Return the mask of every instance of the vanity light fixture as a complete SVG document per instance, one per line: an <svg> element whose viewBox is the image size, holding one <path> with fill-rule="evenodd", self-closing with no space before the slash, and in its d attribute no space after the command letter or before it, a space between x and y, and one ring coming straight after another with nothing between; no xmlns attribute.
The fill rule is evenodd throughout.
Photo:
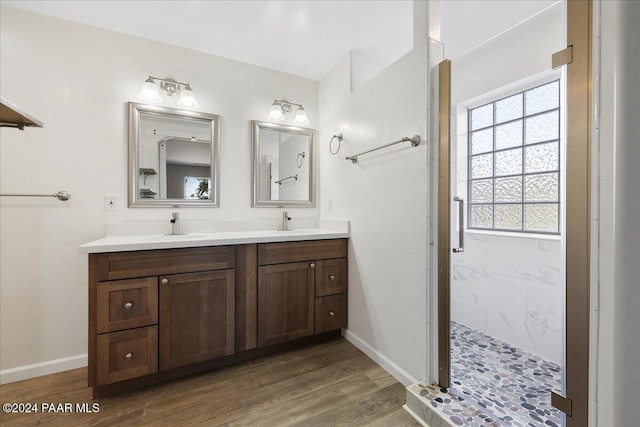
<svg viewBox="0 0 640 427"><path fill-rule="evenodd" d="M195 95L188 83L178 82L172 79L164 79L150 76L144 83L141 91L138 96L141 100L155 104L163 102L158 87L158 82L160 90L167 95L172 97L181 94L177 104L177 105L181 107L197 109L199 105L195 98Z"/></svg>
<svg viewBox="0 0 640 427"><path fill-rule="evenodd" d="M293 103L285 100L281 100L275 99L271 107L269 112L268 119L276 121L280 121L284 120L285 116L293 111L293 107L297 108L294 120L294 123L298 125L305 125L309 123L309 121L305 110L301 104Z"/></svg>

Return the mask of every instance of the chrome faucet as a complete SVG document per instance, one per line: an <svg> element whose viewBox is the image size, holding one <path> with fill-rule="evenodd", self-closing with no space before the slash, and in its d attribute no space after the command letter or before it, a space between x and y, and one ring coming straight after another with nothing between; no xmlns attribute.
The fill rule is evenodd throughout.
<svg viewBox="0 0 640 427"><path fill-rule="evenodd" d="M288 216L288 212L286 211L283 212L282 223L282 230L285 231L289 230L289 222L292 218Z"/></svg>
<svg viewBox="0 0 640 427"><path fill-rule="evenodd" d="M172 225L172 228L171 235L178 235L180 234L179 229L179 213L177 212L173 212L172 214L172 218L170 221Z"/></svg>

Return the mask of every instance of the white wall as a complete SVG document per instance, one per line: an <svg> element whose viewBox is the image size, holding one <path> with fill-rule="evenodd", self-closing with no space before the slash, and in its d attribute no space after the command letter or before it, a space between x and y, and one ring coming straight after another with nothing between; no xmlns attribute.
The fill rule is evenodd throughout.
<svg viewBox="0 0 640 427"><path fill-rule="evenodd" d="M500 233L487 233L475 230L466 232L465 252L451 256L451 314L452 320L559 364L563 364L564 284L563 249L560 239L531 235ZM540 79L558 77L549 74L551 53L561 49L564 37L561 5L558 4L485 43L452 61L452 131L455 141L452 151L452 175L456 176L453 193L467 200L467 106L491 101L505 95L535 86ZM451 223L458 224L457 210L453 208ZM451 241L457 241L458 233L454 230Z"/></svg>
<svg viewBox="0 0 640 427"><path fill-rule="evenodd" d="M416 134L427 137L427 114L428 80L426 26L426 3L416 2L414 30L416 34L413 50L351 93L351 60L346 56L320 83L320 130L319 139L321 168L320 183L323 192L321 217L351 220L351 236L349 248L349 315L347 337L406 384L425 378L427 352L426 333L428 189L427 160L428 147L424 142L415 149L406 143L361 157L357 165L345 160L346 156ZM333 134L343 133L342 147L336 156L329 155L328 143Z"/></svg>
<svg viewBox="0 0 640 427"><path fill-rule="evenodd" d="M638 77L640 58L640 3L632 1L601 1L594 5L601 10L600 26L596 28L596 52L601 53L601 59L594 71L596 76L594 94L599 105L596 111L594 146L595 163L593 171L597 178L592 190L597 199L594 211L594 243L597 249L596 276L592 277L592 329L597 328L592 335L592 354L597 370L596 390L592 395L597 404L592 416L599 426L637 426L640 414L640 334L637 329L640 324L640 229L638 222L640 215L640 137L640 81Z"/></svg>
<svg viewBox="0 0 640 427"><path fill-rule="evenodd" d="M1 198L0 367L3 377L21 375L20 366L45 363L28 372L38 373L84 365L87 341L87 256L77 254L77 245L105 236L105 222L167 220L168 228L171 208L127 209L127 101L135 101L142 84L149 74L190 82L203 111L221 115L220 208L179 209L183 220L207 219L280 218L280 210L251 209L251 150L250 119L264 120L274 98L285 98L304 105L312 128L318 127L318 82L222 58L116 33L2 7L1 14L0 84L3 96L44 122L44 128L20 131L5 128L1 130L1 192L53 193L64 188L72 194L72 200ZM319 209L288 209L295 222L296 217L317 217ZM104 208L106 194L117 194L118 210L107 212ZM164 105L175 107L176 99ZM284 122L291 125L291 116Z"/></svg>

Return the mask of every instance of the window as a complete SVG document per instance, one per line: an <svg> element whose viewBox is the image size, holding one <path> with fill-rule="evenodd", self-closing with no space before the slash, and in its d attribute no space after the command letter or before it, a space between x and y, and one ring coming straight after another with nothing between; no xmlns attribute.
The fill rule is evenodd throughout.
<svg viewBox="0 0 640 427"><path fill-rule="evenodd" d="M191 200L191 199L208 200L209 198L209 190L211 186L211 179L207 177L185 177L184 182L184 198Z"/></svg>
<svg viewBox="0 0 640 427"><path fill-rule="evenodd" d="M556 80L551 82L469 110L468 115L468 173L469 215L468 228L473 229L559 234L560 196L560 81Z"/></svg>

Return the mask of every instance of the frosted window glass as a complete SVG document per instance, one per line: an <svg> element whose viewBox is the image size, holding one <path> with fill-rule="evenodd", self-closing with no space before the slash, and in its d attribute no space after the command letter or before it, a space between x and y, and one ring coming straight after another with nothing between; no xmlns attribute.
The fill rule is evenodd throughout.
<svg viewBox="0 0 640 427"><path fill-rule="evenodd" d="M495 183L495 202L522 202L522 179L521 175L516 177L496 178Z"/></svg>
<svg viewBox="0 0 640 427"><path fill-rule="evenodd" d="M557 202L559 197L558 190L559 186L558 177L558 173L548 174L530 175L525 177L525 201L530 202Z"/></svg>
<svg viewBox="0 0 640 427"><path fill-rule="evenodd" d="M495 176L501 176L518 174L522 174L522 149L520 148L508 150L495 153Z"/></svg>
<svg viewBox="0 0 640 427"><path fill-rule="evenodd" d="M492 151L493 149L493 128L489 128L481 131L472 132L471 137L471 154L477 154Z"/></svg>
<svg viewBox="0 0 640 427"><path fill-rule="evenodd" d="M487 105L480 107L471 110L471 131L475 130L489 126L493 125L493 104L487 104Z"/></svg>
<svg viewBox="0 0 640 427"><path fill-rule="evenodd" d="M495 229L518 230L522 230L522 204L514 204L502 205L495 205Z"/></svg>
<svg viewBox="0 0 640 427"><path fill-rule="evenodd" d="M522 121L521 120L513 122L504 125L496 126L496 150L508 148L522 145L523 134L522 127Z"/></svg>
<svg viewBox="0 0 640 427"><path fill-rule="evenodd" d="M493 154L485 154L485 155L472 156L471 167L472 172L471 174L473 179L491 177L493 174Z"/></svg>
<svg viewBox="0 0 640 427"><path fill-rule="evenodd" d="M496 123L501 123L522 117L523 115L523 93L518 94L510 97L497 102L496 103L495 113L496 117Z"/></svg>
<svg viewBox="0 0 640 427"><path fill-rule="evenodd" d="M493 205L471 205L471 227L480 228L493 228Z"/></svg>
<svg viewBox="0 0 640 427"><path fill-rule="evenodd" d="M528 231L554 232L558 232L558 204L552 203L554 204L531 204L525 205L525 230Z"/></svg>
<svg viewBox="0 0 640 427"><path fill-rule="evenodd" d="M528 144L559 139L559 111L552 111L552 112L529 118L526 119L526 144Z"/></svg>
<svg viewBox="0 0 640 427"><path fill-rule="evenodd" d="M550 83L525 92L525 103L526 115L530 115L556 108L559 108L559 81L555 81Z"/></svg>
<svg viewBox="0 0 640 427"><path fill-rule="evenodd" d="M489 179L490 180L484 180L472 181L471 186L471 203L493 203L493 180Z"/></svg>
<svg viewBox="0 0 640 427"><path fill-rule="evenodd" d="M558 142L553 142L531 146L525 148L525 172L530 173L552 171L559 169L559 149Z"/></svg>

